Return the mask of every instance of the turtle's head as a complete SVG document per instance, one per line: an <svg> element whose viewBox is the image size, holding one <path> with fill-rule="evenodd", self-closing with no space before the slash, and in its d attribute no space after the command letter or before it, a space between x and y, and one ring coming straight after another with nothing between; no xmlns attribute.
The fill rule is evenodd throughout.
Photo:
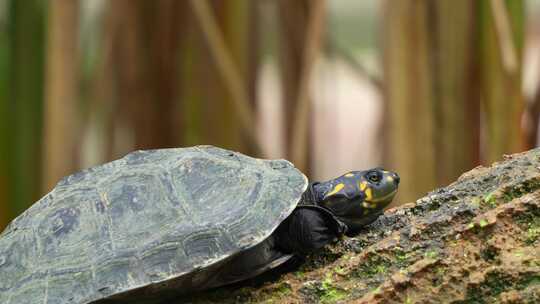
<svg viewBox="0 0 540 304"><path fill-rule="evenodd" d="M357 232L359 228L372 222L379 216L383 209L390 204L397 191L400 179L397 173L384 170L380 168L363 171L352 171L332 180L320 183L314 185L315 196L317 200L317 204L331 211L334 215L348 226L349 230L347 234L353 235Z"/></svg>

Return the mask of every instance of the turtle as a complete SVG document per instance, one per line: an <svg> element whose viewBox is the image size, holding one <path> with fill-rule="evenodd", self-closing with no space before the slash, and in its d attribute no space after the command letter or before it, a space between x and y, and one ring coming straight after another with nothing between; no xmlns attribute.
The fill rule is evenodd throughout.
<svg viewBox="0 0 540 304"><path fill-rule="evenodd" d="M122 302L131 303L136 300L160 299L187 294L248 279L280 266L295 256L301 256L319 249L344 235L353 236L364 226L375 220L392 200L398 188L399 176L395 173L378 168L362 171L352 171L326 182L311 182L287 160L269 160L253 158L239 153L212 146L134 151L115 161L81 171L62 179L52 190L10 223L0 235L0 303L10 304L39 303L70 304Z"/></svg>

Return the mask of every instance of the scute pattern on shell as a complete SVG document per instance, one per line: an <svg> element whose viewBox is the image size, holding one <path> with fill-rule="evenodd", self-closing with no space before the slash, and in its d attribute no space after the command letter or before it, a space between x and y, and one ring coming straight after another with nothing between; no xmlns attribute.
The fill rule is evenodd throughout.
<svg viewBox="0 0 540 304"><path fill-rule="evenodd" d="M213 271L213 265L264 240L293 210L307 186L307 178L286 160L261 160L211 146L199 146L190 148L168 149L133 152L121 159L71 175L65 178L48 194L12 222L0 236L0 303L87 303L136 290L146 289L149 293L179 286L169 283L184 277L194 280L204 271Z"/></svg>

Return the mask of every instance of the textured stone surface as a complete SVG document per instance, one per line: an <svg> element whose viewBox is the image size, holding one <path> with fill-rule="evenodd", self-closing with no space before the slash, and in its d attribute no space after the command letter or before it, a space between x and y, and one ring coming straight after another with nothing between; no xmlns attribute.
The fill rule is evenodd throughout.
<svg viewBox="0 0 540 304"><path fill-rule="evenodd" d="M489 167L479 167L462 175L457 181L447 187L435 190L417 201L388 211L360 235L354 238L349 238L307 259L306 263L297 270L265 283L255 282L221 288L187 298L179 299L176 303L421 303L540 303L540 148L525 153L506 156L504 160Z"/></svg>
<svg viewBox="0 0 540 304"><path fill-rule="evenodd" d="M210 146L202 146L185 149L170 149L134 152L119 160L80 172L65 178L48 194L12 222L0 236L0 303L10 304L31 303L86 303L135 290L137 296L174 290L195 288L206 280L210 272L228 257L265 239L294 208L307 186L307 178L285 160L260 160Z"/></svg>

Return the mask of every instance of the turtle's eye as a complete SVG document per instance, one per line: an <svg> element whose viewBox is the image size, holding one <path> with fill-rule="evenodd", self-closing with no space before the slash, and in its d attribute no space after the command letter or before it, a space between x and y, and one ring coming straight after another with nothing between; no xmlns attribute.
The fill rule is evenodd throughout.
<svg viewBox="0 0 540 304"><path fill-rule="evenodd" d="M367 177L369 181L374 182L379 182L381 179L380 175L378 173L374 172L370 172Z"/></svg>

